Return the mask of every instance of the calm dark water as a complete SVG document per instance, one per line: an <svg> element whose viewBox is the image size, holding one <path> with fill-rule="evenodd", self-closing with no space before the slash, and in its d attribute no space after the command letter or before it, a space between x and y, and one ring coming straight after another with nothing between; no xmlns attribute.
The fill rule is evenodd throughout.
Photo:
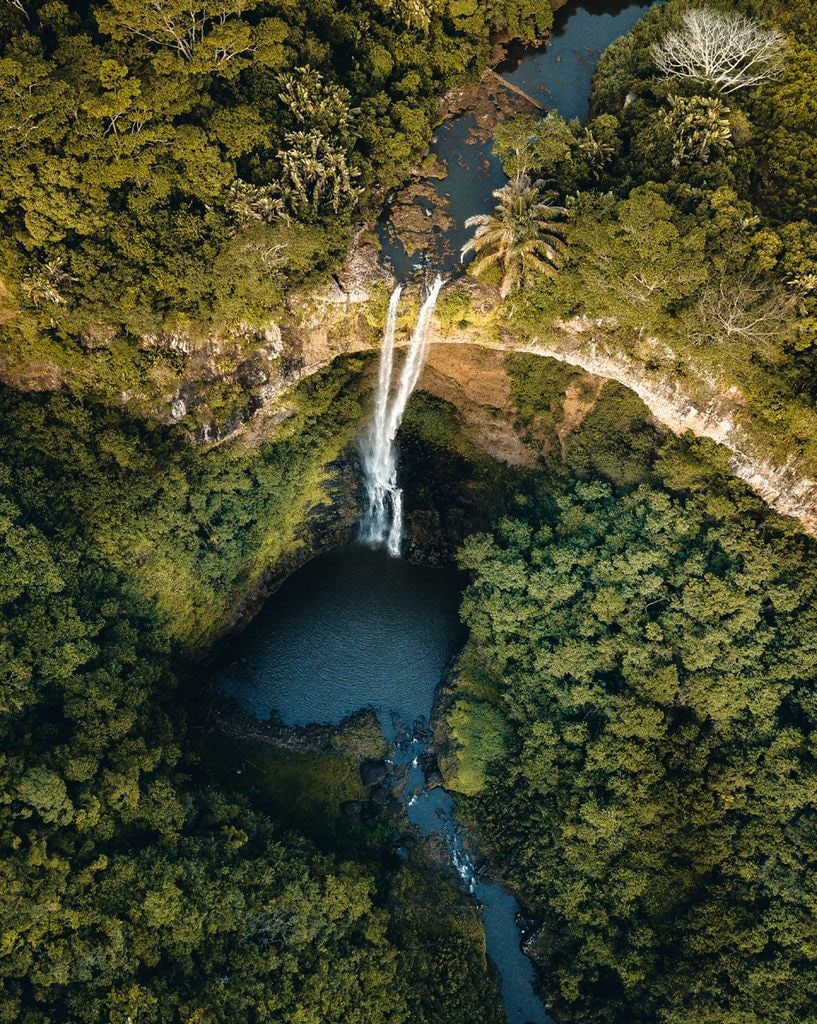
<svg viewBox="0 0 817 1024"><path fill-rule="evenodd" d="M415 566L355 543L314 559L290 577L266 605L236 644L237 659L222 676L222 689L244 708L263 721L276 712L286 724L335 723L365 707L375 707L387 737L394 738L395 719L405 726L430 715L434 692L447 662L464 642L465 632L457 613L465 577L455 569Z"/></svg>
<svg viewBox="0 0 817 1024"><path fill-rule="evenodd" d="M556 110L567 119L588 117L591 79L600 55L609 44L628 31L649 8L662 0L582 0L568 4L556 13L552 35L546 47L512 47L506 60L496 71L551 110ZM468 113L438 126L430 151L448 167L447 178L431 182L440 199L448 202L448 212L454 222L452 229L435 235L429 251L408 256L391 229L387 211L377 226L382 258L400 280L409 280L431 269L451 275L463 268L458 253L470 234L463 222L472 215L490 212L496 203L492 193L507 181L491 141L483 142L473 137L474 117Z"/></svg>
<svg viewBox="0 0 817 1024"><path fill-rule="evenodd" d="M509 52L508 59L496 70L506 79L529 94L550 110L556 110L568 120L577 117L583 120L589 115L589 96L592 76L600 56L612 42L627 32L652 5L661 0L639 0L627 2L613 2L602 0L580 0L561 9L555 14L553 31L547 46L542 48L515 47Z"/></svg>
<svg viewBox="0 0 817 1024"><path fill-rule="evenodd" d="M515 919L519 907L514 897L498 883L478 877L456 818L453 797L442 788L429 788L422 763L435 691L449 658L458 651L467 637L457 615L465 576L453 569L416 566L356 543L314 559L288 579L235 644L236 659L222 675L222 690L262 721L276 713L285 724L335 723L367 706L376 708L385 734L393 745L392 761L407 768L408 778L404 793L408 817L424 836L438 835L446 842L455 868L481 908L488 954L501 976L503 1002L509 1024L548 1024L549 1019L535 990L534 965L520 950L520 936Z"/></svg>

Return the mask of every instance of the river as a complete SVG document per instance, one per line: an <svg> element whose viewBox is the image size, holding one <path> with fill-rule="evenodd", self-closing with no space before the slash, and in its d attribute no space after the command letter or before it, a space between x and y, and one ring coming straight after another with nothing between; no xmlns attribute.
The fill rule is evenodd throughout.
<svg viewBox="0 0 817 1024"><path fill-rule="evenodd" d="M496 68L497 73L545 106L568 119L588 117L591 77L601 53L616 39L627 32L644 13L659 0L582 0L568 4L555 13L553 30L547 46L536 48L510 45L506 60ZM449 277L461 271L459 251L471 235L464 222L472 215L490 212L496 202L492 193L507 181L490 140L481 140L473 113L467 112L438 126L429 151L447 171L442 179L431 178L429 182L452 223L447 230L436 233L422 256L408 254L395 233L388 209L377 225L382 259L400 281L407 281L432 269ZM418 199L414 201L430 212L435 200Z"/></svg>
<svg viewBox="0 0 817 1024"><path fill-rule="evenodd" d="M404 799L409 820L426 836L436 834L444 837L459 875L481 907L488 953L501 976L503 1001L509 1024L545 1024L549 1020L535 991L533 965L522 952L515 919L519 909L516 899L498 883L478 877L457 823L453 797L442 788L429 788L422 764L435 692L446 665L467 637L457 614L465 577L452 567L433 568L411 564L360 544L351 544L318 557L293 574L267 603L240 640L240 655L221 676L222 691L262 721L275 714L286 724L335 723L364 708L373 708L392 747L391 760L408 771Z"/></svg>
<svg viewBox="0 0 817 1024"><path fill-rule="evenodd" d="M435 691L447 663L466 639L457 613L464 580L454 568L437 569L412 565L356 543L315 558L286 581L236 644L233 663L220 680L223 692L261 720L276 716L285 724L337 723L362 708L374 708L392 750L391 759L409 773L404 795L407 815L422 834L444 837L456 869L481 909L488 954L498 971L508 1024L546 1024L550 1020L536 990L533 964L520 949L516 899L498 883L477 876L456 818L453 798L442 788L430 788L422 765ZM547 106L569 117L586 117L592 71L603 48L630 28L654 0L626 3L583 0L557 12L551 44L541 49L512 49L497 72ZM466 239L465 218L493 207L492 191L506 180L490 145L475 138L473 115L466 114L438 127L431 152L447 166L447 176L433 185L439 198L446 201L452 226L437 237L437 248L418 260L408 257L384 218L379 226L384 258L402 281L429 267L450 273L457 267L453 256Z"/></svg>

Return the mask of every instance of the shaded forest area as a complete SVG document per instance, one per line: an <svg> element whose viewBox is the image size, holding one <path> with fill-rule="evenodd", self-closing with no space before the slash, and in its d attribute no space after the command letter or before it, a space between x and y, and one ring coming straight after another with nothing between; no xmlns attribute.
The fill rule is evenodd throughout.
<svg viewBox="0 0 817 1024"><path fill-rule="evenodd" d="M69 393L2 393L0 804L2 919L0 1021L10 1024L263 1021L494 1024L501 1018L477 918L443 886L371 848L352 859L285 828L239 792L210 779L191 742L181 682L189 693L188 656L264 568L291 549L302 513L322 498L324 468L353 438L364 414L362 364L347 360L299 388L294 416L257 449L233 444L203 452L183 433ZM631 396L609 391L570 442L566 463L525 484L493 531L466 543L469 681L451 715L467 807L534 916L541 973L560 1019L582 1023L797 1024L815 1019L815 676L814 547L723 474L722 452L682 441L658 445ZM145 368L140 336L213 322L260 324L289 289L325 277L345 252L355 221L402 179L429 137L439 94L480 67L496 30L533 39L551 24L548 4L480 0L199 4L11 2L0 7L2 361L49 359L83 373L87 354L101 339L123 391ZM511 175L522 132L526 171L547 180L565 206L566 260L553 278L524 280L507 308L521 334L567 312L617 318L617 342L635 350L645 332L666 333L683 357L734 378L787 450L814 457L815 182L813 117L817 20L807 0L726 3L786 32L786 64L778 80L720 102L658 76L650 49L688 5L670 0L603 57L594 83L595 118L587 128L553 118L509 122L496 137ZM550 419L567 371L519 359L512 366L521 420ZM751 338L711 334L723 296L775 327ZM440 414L436 438L457 434Z"/></svg>
<svg viewBox="0 0 817 1024"><path fill-rule="evenodd" d="M0 1019L7 1022L328 1021L498 1021L500 1010L477 915L451 889L374 847L354 857L318 847L209 774L191 741L184 694L197 690L188 659L264 569L291 550L304 513L322 499L325 467L356 435L364 412L361 363L349 361L306 382L274 440L202 451L185 432L140 419L120 406L59 390L38 396L4 388L0 408L4 442L0 466L2 553L2 733ZM208 321L252 323L268 315L286 288L324 275L344 254L355 216L402 176L427 139L438 95L485 60L490 32L504 27L532 36L550 24L550 10L457 2L440 9L411 4L147 4L116 1L108 4L6 3L0 9L2 301L3 363L41 358L84 374L88 352L99 347L122 394L174 351L140 352L142 334Z"/></svg>
<svg viewBox="0 0 817 1024"><path fill-rule="evenodd" d="M305 408L286 434L256 450L236 445L205 452L172 428L146 424L104 407L81 405L67 396L1 395L0 413L6 431L0 464L2 559L2 703L0 713L2 947L0 951L0 1020L7 1022L208 1022L258 1020L440 1022L501 1021L495 981L488 969L477 911L432 873L398 862L382 830L337 849L317 845L242 792L241 780L219 782L190 730L190 712L199 719L210 693L206 672L190 661L190 650L206 639L262 570L292 549L303 512L320 500L325 466L358 431L362 413L360 365L351 361L310 380L299 396Z"/></svg>
<svg viewBox="0 0 817 1024"><path fill-rule="evenodd" d="M646 429L633 396L605 389L598 404L569 442L566 468L529 482L490 533L470 536L460 554L460 565L473 574L461 607L470 635L447 720L453 751L445 767L447 784L460 792L460 810L478 830L512 887L521 895L534 932L529 942L557 1020L586 1024L686 1022L804 1024L815 1020L817 940L814 913L817 828L813 798L817 776L817 644L815 546L730 477L713 444L657 437ZM542 360L516 356L515 376L526 417L553 417L553 380Z"/></svg>

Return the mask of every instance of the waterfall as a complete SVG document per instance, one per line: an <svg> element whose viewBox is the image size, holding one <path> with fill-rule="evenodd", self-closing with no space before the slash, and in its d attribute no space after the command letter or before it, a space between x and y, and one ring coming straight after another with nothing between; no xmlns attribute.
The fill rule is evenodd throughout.
<svg viewBox="0 0 817 1024"><path fill-rule="evenodd" d="M397 483L397 462L394 442L409 399L417 383L426 357L430 324L439 293L444 282L438 275L422 303L396 387L392 394L391 383L393 367L397 313L402 286L397 285L390 298L383 337L373 418L364 438L362 448L366 499L361 532L362 539L374 546L386 545L391 556L399 556L402 537L402 492Z"/></svg>

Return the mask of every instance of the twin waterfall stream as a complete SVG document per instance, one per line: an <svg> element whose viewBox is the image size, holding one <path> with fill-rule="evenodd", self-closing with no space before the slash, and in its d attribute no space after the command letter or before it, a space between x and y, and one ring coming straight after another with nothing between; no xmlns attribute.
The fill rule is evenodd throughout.
<svg viewBox="0 0 817 1024"><path fill-rule="evenodd" d="M223 677L223 691L248 712L265 721L274 713L287 727L340 722L364 708L375 709L390 750L388 761L409 820L434 850L448 859L478 906L484 926L487 953L498 973L508 1024L551 1024L538 991L533 963L520 947L519 907L514 897L475 862L457 817L453 795L428 778L433 761L431 722L435 689L448 663L466 639L458 614L463 581L453 566L434 568L402 561L403 497L399 484L396 438L410 397L418 382L427 353L431 322L443 282L438 276L425 294L401 364L395 354L402 285L394 289L388 305L371 421L360 443L364 497L358 542L320 555L291 576L243 636L235 660ZM510 48L508 60L496 70L503 78L569 119L587 117L591 79L596 58L658 0L573 0L558 10L547 46ZM490 139L482 139L473 111L445 120L436 130L431 152L447 173L432 180L437 199L454 226L442 233L421 262L453 277L462 269L457 256L468 237L466 218L494 209L493 191L507 180ZM387 264L397 277L411 278L419 266L383 217L377 229ZM410 857L409 850L398 846L396 855Z"/></svg>
<svg viewBox="0 0 817 1024"><path fill-rule="evenodd" d="M429 328L438 297L445 281L437 276L422 303L396 387L391 391L398 308L403 286L398 285L390 296L382 345L373 419L364 439L362 448L366 504L361 525L361 539L374 547L386 546L392 556L399 557L402 538L402 492L397 483L397 465L395 441L407 404L419 378L427 353Z"/></svg>
<svg viewBox="0 0 817 1024"><path fill-rule="evenodd" d="M422 835L442 839L454 867L480 909L486 936L486 950L500 976L503 1002L509 1024L549 1024L550 1020L536 992L533 965L520 947L519 907L514 897L499 884L479 872L467 848L451 794L441 787L429 785L425 766L431 736L427 717L421 715L410 725L404 718L388 762L407 774L403 794L407 815ZM398 379L393 388L395 338L402 285L398 285L391 294L386 316L372 420L361 443L365 496L359 539L372 548L385 548L392 559L400 559L403 521L402 489L398 486L396 439L408 402L419 379L426 358L431 320L444 280L438 275L423 299Z"/></svg>

